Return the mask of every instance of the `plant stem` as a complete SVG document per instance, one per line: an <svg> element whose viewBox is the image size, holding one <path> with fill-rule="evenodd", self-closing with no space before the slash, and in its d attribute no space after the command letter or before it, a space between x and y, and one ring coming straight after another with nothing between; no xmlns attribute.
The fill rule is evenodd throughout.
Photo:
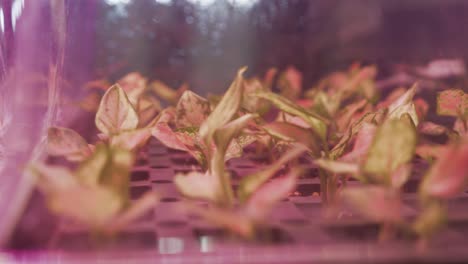
<svg viewBox="0 0 468 264"><path fill-rule="evenodd" d="M328 188L329 178L327 172L323 169L319 168L320 186L321 195L322 203L325 205L329 204L328 203Z"/></svg>
<svg viewBox="0 0 468 264"><path fill-rule="evenodd" d="M379 234L378 238L379 242L382 242L387 241L393 237L394 235L395 229L392 223L384 222L381 227L379 231Z"/></svg>

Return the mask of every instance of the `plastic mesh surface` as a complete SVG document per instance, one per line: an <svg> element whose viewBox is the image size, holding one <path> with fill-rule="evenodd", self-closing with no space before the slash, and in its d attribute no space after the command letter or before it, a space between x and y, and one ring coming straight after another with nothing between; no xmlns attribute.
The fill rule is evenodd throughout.
<svg viewBox="0 0 468 264"><path fill-rule="evenodd" d="M398 249L396 262L422 256L415 251L414 238L399 235L395 241L384 243L377 243L379 226L355 216L332 222L326 222L321 218L320 187L316 171L305 157L300 162L309 170L299 181L295 193L278 204L269 219L272 230L269 243L240 241L228 236L222 229L217 228L194 215L183 213L178 207L184 198L178 193L172 181L175 173L201 169L195 160L186 153L167 149L156 140L152 140L139 158L131 176L131 196L134 200L150 189L156 190L163 196L160 204L124 230L115 239L101 243L92 238L86 230L75 224L64 220L60 222L49 242L49 250L81 252L108 250L116 254L121 251L148 251L156 254L179 253L177 254L212 252L224 252L220 249L247 248L265 248L271 249L268 254L279 254L284 246L291 247L306 256L318 248L321 249L343 245L348 250L363 250L370 246L380 248L382 252L376 251L371 259L368 251L347 257L345 251L335 254L346 256L346 261L357 260L389 260L388 251ZM465 194L449 203L450 225L432 241L430 253L440 257L449 254L451 259L459 259L461 255L454 255L446 250L448 245L461 246L468 236L468 195ZM253 159L253 153L246 152L243 158L230 161L227 168L231 171L234 188L242 176L261 169L265 164ZM409 218L413 217L417 211L416 193L420 173L416 170L415 175L405 186L403 214ZM358 185L357 181L350 181L348 185ZM323 253L318 259L324 259Z"/></svg>

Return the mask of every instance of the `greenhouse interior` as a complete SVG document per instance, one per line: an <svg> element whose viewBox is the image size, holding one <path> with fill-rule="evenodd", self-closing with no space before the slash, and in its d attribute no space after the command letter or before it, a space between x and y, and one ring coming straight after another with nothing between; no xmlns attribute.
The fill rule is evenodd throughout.
<svg viewBox="0 0 468 264"><path fill-rule="evenodd" d="M468 263L468 73L468 1L460 0L29 0L0 0L0 263Z"/></svg>

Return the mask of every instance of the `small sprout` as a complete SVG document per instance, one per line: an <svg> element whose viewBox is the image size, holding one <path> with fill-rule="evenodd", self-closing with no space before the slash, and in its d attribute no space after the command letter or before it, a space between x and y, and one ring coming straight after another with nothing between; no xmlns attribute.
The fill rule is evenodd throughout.
<svg viewBox="0 0 468 264"><path fill-rule="evenodd" d="M234 118L238 112L241 105L244 83L242 75L246 68L243 68L238 71L237 76L221 100L216 106L212 112L209 112L209 103L203 98L189 91L185 92L177 105L174 116L166 114L166 118L158 120L152 131L153 136L160 140L164 144L168 147L189 152L205 168L207 167L214 150L213 133L224 126ZM227 160L231 158L240 156L244 147L256 140L256 137L246 135L242 136L240 135L229 144L224 157ZM175 122L177 129L173 130L169 124L171 122Z"/></svg>

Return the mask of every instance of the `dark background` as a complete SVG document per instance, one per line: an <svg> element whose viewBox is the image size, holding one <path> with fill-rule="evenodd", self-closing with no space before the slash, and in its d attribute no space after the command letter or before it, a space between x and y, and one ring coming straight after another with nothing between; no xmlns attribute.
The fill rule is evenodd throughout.
<svg viewBox="0 0 468 264"><path fill-rule="evenodd" d="M269 67L284 67L291 64L305 72L305 82L308 86L328 72L346 67L354 61L377 64L383 73L388 72L396 64L423 64L436 58L468 58L468 37L467 33L468 17L468 1L462 0L260 0L171 0L67 0L65 4L65 36L64 77L74 83L81 83L97 77L109 76L114 80L131 71L140 71L151 78L160 79L175 86L189 80L193 89L200 92L220 92L225 89L239 66L249 65L249 74L262 74ZM27 45L41 45L54 48L54 44L47 44L52 35L45 25L42 33L43 43L32 43L22 39L16 41L15 48L10 53L27 53ZM49 5L54 1L36 0L42 4L40 13L45 24L55 19ZM1 0L5 8L15 0Z"/></svg>

